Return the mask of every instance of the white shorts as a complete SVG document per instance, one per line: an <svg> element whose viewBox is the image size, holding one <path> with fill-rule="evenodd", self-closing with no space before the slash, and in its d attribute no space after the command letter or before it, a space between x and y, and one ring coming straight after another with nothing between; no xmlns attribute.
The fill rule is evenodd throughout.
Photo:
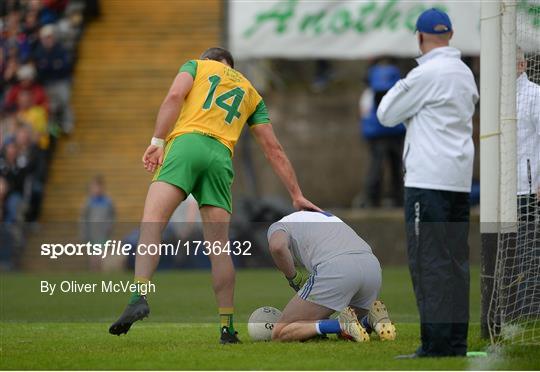
<svg viewBox="0 0 540 372"><path fill-rule="evenodd" d="M338 255L316 266L312 274L297 295L301 298L339 312L349 305L364 309L369 309L371 305L377 298L381 285L381 270L379 262L372 253Z"/></svg>

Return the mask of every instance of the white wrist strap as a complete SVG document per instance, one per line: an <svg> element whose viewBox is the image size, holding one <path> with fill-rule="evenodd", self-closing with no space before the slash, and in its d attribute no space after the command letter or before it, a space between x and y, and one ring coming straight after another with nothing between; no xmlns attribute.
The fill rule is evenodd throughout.
<svg viewBox="0 0 540 372"><path fill-rule="evenodd" d="M154 137L152 137L151 141L151 145L158 146L163 148L165 144L165 140L160 138Z"/></svg>

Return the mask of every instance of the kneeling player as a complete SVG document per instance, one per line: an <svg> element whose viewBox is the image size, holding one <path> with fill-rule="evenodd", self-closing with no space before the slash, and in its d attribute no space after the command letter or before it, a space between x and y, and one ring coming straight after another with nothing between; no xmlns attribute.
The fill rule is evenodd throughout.
<svg viewBox="0 0 540 372"><path fill-rule="evenodd" d="M268 231L269 248L274 261L279 270L283 272L290 285L297 293L288 303L273 330L272 339L279 341L303 341L318 335L337 334L358 342L368 341L370 332L375 331L382 340L394 340L396 333L395 328L389 319L387 309L381 301L376 301L381 285L381 270L379 262L372 252L368 244L340 219L328 213L300 211L291 214L271 225ZM308 278L295 268L295 262L305 267L311 274ZM327 318L335 312L341 312L336 320Z"/></svg>

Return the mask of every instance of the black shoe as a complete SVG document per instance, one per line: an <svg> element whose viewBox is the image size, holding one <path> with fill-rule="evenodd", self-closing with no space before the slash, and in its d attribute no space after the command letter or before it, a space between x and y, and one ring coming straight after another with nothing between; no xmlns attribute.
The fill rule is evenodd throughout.
<svg viewBox="0 0 540 372"><path fill-rule="evenodd" d="M124 311L120 317L115 323L111 325L109 329L109 333L116 335L127 334L132 324L137 321L141 320L149 315L150 311L149 306L146 300L145 296L141 296L138 301L133 304L129 304Z"/></svg>
<svg viewBox="0 0 540 372"><path fill-rule="evenodd" d="M223 326L221 330L221 334L220 341L221 344L229 344L240 343L242 342L237 338L238 332L235 331L232 335L230 332L228 327L224 326Z"/></svg>

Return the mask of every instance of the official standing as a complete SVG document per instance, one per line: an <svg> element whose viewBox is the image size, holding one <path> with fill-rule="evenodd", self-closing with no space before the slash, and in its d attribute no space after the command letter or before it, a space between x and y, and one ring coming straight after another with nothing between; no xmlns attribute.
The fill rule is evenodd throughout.
<svg viewBox="0 0 540 372"><path fill-rule="evenodd" d="M527 68L527 62L523 50L517 48L517 79L516 83L517 99L517 177L518 231L516 238L516 249L509 252L516 255L514 261L519 270L513 270L509 292L514 292L517 297L507 311L507 319L517 319L525 314L540 314L539 298L540 280L537 270L528 269L536 265L540 256L540 243L538 223L540 214L540 86L529 80L526 72ZM517 279L518 275L523 277Z"/></svg>
<svg viewBox="0 0 540 372"><path fill-rule="evenodd" d="M419 15L416 26L418 43L422 56L417 59L419 65L389 90L380 103L377 113L380 122L386 126L393 126L403 122L407 129L403 154L405 173L405 216L408 246L408 261L421 322L421 344L415 353L399 357L462 356L466 354L469 313L469 254L468 241L471 181L473 168L474 148L472 137L472 117L479 97L472 72L461 60L461 51L448 46L453 34L451 20L445 12L432 8Z"/></svg>
<svg viewBox="0 0 540 372"><path fill-rule="evenodd" d="M518 211L519 221L523 223L534 223L535 215L539 212L537 211L540 194L540 86L529 80L526 72L527 66L527 61L523 51L518 47L517 54L517 69L518 77L516 82L517 92L517 165L518 169L517 174Z"/></svg>

